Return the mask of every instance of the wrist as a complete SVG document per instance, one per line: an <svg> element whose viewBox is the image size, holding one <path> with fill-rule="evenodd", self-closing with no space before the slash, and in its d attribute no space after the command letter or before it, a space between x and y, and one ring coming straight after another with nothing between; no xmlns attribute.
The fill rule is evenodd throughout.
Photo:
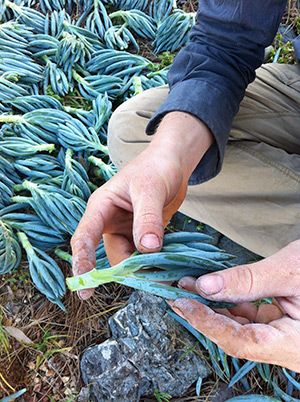
<svg viewBox="0 0 300 402"><path fill-rule="evenodd" d="M172 157L173 160L177 160L182 167L184 176L187 181L188 179L195 168L214 141L214 138L210 130L200 119L193 115L188 113L175 111L169 113L164 117L159 126L149 147L156 152L163 153L168 158Z"/></svg>

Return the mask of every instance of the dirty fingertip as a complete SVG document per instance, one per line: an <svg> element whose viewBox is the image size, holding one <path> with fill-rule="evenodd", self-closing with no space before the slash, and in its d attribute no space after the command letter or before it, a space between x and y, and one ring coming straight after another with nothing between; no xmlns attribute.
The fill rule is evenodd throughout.
<svg viewBox="0 0 300 402"><path fill-rule="evenodd" d="M84 290L78 291L77 293L78 297L82 300L86 300L91 297L94 292L94 289L86 289Z"/></svg>
<svg viewBox="0 0 300 402"><path fill-rule="evenodd" d="M173 311L182 318L186 320L187 320L187 319L183 313L182 312L182 311L175 307L172 307Z"/></svg>

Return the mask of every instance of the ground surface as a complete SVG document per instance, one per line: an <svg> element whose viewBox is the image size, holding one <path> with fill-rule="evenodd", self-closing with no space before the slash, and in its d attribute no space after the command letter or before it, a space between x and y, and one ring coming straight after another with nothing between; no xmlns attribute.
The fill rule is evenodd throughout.
<svg viewBox="0 0 300 402"><path fill-rule="evenodd" d="M25 387L29 390L23 396L17 399L21 402L46 402L51 401L68 402L75 401L88 402L88 398L83 399L79 398L79 391L83 385L80 374L80 358L84 350L89 346L100 343L110 337L107 321L110 316L127 302L132 290L116 284L103 285L90 300L84 302L78 299L77 295L68 291L63 301L66 307L67 313L63 313L58 307L52 304L33 288L27 273L27 268L24 264L21 269L9 276L1 278L0 293L1 316L0 337L0 397ZM213 229L178 213L173 217L169 229L187 231L201 230L213 236L213 243L218 245L237 256L236 264L256 261L259 257L243 248ZM211 402L222 402L229 398L231 394L240 395L245 393L240 383L229 393L226 383L222 382L215 373L208 378L204 380L200 397L196 395L195 385L181 398L174 398L169 400L176 402L204 401ZM262 380L254 369L246 376L251 387L251 393L262 393L266 395L273 395L273 391ZM280 368L273 367L273 375L284 384L285 380ZM71 267L66 263L59 262L66 276L71 276ZM9 326L20 329L21 333L12 331L9 336L4 328ZM153 402L159 400L154 396L150 398L142 398L141 402ZM25 335L33 343L29 345L19 341L26 340ZM197 346L193 353L201 353Z"/></svg>

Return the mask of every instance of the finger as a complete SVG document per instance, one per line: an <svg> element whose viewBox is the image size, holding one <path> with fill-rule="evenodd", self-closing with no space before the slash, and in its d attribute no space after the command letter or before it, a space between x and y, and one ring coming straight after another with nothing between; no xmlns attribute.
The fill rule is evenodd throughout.
<svg viewBox="0 0 300 402"><path fill-rule="evenodd" d="M277 298L272 298L272 304L273 304L278 307L281 311L283 315L286 314L290 314L286 312L281 305Z"/></svg>
<svg viewBox="0 0 300 402"><path fill-rule="evenodd" d="M292 254L300 250L294 250L294 246L289 245L274 255L256 263L247 265L242 265L212 274L202 276L198 280L196 286L199 293L203 296L212 300L219 300L238 303L244 301L251 301L266 297L287 296L293 296L297 294L299 286L299 271L296 262L296 258L290 258Z"/></svg>
<svg viewBox="0 0 300 402"><path fill-rule="evenodd" d="M213 310L219 313L231 318L240 323L245 324L249 323L255 319L257 312L257 308L251 303L243 303L236 307L229 309L215 309ZM180 288L193 292L197 292L196 285L197 278L188 276L187 276L180 279L177 286Z"/></svg>
<svg viewBox="0 0 300 402"><path fill-rule="evenodd" d="M282 312L278 307L272 304L263 304L259 306L255 320L256 323L262 323L266 324L272 321L280 319L284 314Z"/></svg>
<svg viewBox="0 0 300 402"><path fill-rule="evenodd" d="M96 261L95 250L100 242L104 224L102 216L99 212L95 202L91 196L85 212L75 232L72 237L71 242L73 261L72 267L74 276L76 276L91 271L95 266ZM78 296L83 300L87 299L94 293L94 289L86 289L78 292Z"/></svg>
<svg viewBox="0 0 300 402"><path fill-rule="evenodd" d="M80 273L86 272L92 268L95 264L95 250L100 242L104 226L104 221L102 215L99 210L97 204L93 199L93 196L91 196L84 214L81 219L75 232L72 237L71 242L73 261L73 272L77 275ZM87 263L88 267L84 267Z"/></svg>
<svg viewBox="0 0 300 402"><path fill-rule="evenodd" d="M130 257L135 250L134 245L125 237L121 235L115 234L103 234L103 240L107 256L109 260L111 266L115 265L119 263L125 259Z"/></svg>
<svg viewBox="0 0 300 402"><path fill-rule="evenodd" d="M72 265L73 275L75 276L83 274L90 271L94 268L96 261L95 252L93 244L93 241L86 236L84 241L81 240L81 236L79 233L79 237L73 239L72 247L73 261ZM94 292L94 289L85 289L77 292L79 299L86 300L91 297Z"/></svg>
<svg viewBox="0 0 300 402"><path fill-rule="evenodd" d="M278 307L286 314L287 314L292 318L300 321L300 301L299 297L287 298L289 297L277 297L277 302L278 300L279 306L276 307ZM274 300L272 304L275 304Z"/></svg>
<svg viewBox="0 0 300 402"><path fill-rule="evenodd" d="M182 278L178 281L178 287L195 293L197 292L196 285L197 277L187 276Z"/></svg>
<svg viewBox="0 0 300 402"><path fill-rule="evenodd" d="M230 318L235 321L243 325L245 324L249 324L250 323L249 319L248 319L245 317L237 315L233 315L228 309L214 309L214 311L220 314Z"/></svg>
<svg viewBox="0 0 300 402"><path fill-rule="evenodd" d="M272 326L261 324L251 324L243 325L223 315L216 313L206 306L194 300L188 299L179 299L172 303L172 307L176 313L186 320L196 329L214 342L226 353L235 357L257 361L278 364L284 364L278 352L278 348L284 343L284 334L278 329Z"/></svg>
<svg viewBox="0 0 300 402"><path fill-rule="evenodd" d="M242 303L235 307L230 308L229 310L233 315L238 316L244 317L248 319L250 321L255 321L258 309L254 304L249 302L244 302L246 303Z"/></svg>
<svg viewBox="0 0 300 402"><path fill-rule="evenodd" d="M94 289L92 288L90 289L86 289L78 291L77 292L78 297L82 300L86 300L90 298L94 293Z"/></svg>

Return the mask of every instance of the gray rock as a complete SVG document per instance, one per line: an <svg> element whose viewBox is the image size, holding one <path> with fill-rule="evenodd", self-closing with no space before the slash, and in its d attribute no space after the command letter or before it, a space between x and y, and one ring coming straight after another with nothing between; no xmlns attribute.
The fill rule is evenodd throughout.
<svg viewBox="0 0 300 402"><path fill-rule="evenodd" d="M162 393L167 393L175 397L184 395L186 391L200 376L204 378L209 374L210 370L205 362L198 354L191 352L187 353L195 344L195 338L184 328L173 319L167 312L168 307L164 300L143 292L134 292L130 298L127 306L121 309L109 319L109 324L112 334L112 338L99 345L89 348L85 351L81 361L82 376L85 384L91 384L90 393L90 400L97 402L138 402L141 396L151 396L156 388Z"/></svg>
<svg viewBox="0 0 300 402"><path fill-rule="evenodd" d="M14 316L18 314L20 311L22 307L22 303L18 302L8 301L5 306L7 311L10 316Z"/></svg>

